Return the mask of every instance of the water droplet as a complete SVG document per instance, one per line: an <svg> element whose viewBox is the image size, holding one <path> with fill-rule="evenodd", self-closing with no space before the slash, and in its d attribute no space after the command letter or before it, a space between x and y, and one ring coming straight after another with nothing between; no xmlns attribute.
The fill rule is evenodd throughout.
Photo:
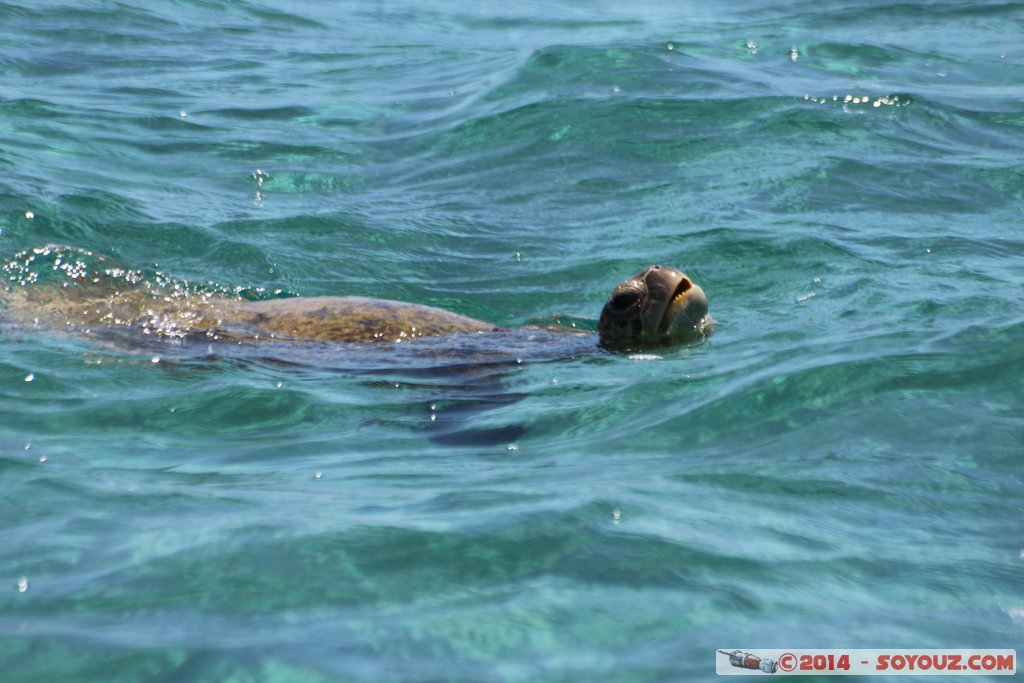
<svg viewBox="0 0 1024 683"><path fill-rule="evenodd" d="M28 580L26 576L23 576L18 579L17 587L19 592L24 593L28 590L29 584Z"/></svg>
<svg viewBox="0 0 1024 683"><path fill-rule="evenodd" d="M260 188L264 182L271 179L271 175L259 168L257 168L251 173L250 178L253 182L254 181Z"/></svg>
<svg viewBox="0 0 1024 683"><path fill-rule="evenodd" d="M34 378L34 373L29 373L24 379L25 382L30 382L34 381L35 377Z"/></svg>

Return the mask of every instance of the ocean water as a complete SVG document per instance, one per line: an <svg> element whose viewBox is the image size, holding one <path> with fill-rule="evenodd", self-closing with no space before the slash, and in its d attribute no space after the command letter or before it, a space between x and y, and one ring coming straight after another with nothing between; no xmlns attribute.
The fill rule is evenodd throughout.
<svg viewBox="0 0 1024 683"><path fill-rule="evenodd" d="M705 288L718 326L708 341L630 353L602 351L587 337L506 333L454 354L440 342L372 348L325 344L259 349L82 337L7 323L0 326L0 669L3 681L711 681L717 648L1019 647L1024 635L1024 45L1024 7L1010 2L833 0L709 2L442 2L161 0L135 5L104 0L0 1L0 261L6 288L31 287L69 277L71 264L104 254L136 270L145 281L259 297L355 294L430 304L507 326L555 320L589 330L614 283L653 262L679 267Z"/></svg>

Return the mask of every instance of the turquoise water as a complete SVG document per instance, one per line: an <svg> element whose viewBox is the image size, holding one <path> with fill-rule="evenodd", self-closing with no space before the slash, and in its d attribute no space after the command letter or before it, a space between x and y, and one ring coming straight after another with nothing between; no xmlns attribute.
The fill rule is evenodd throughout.
<svg viewBox="0 0 1024 683"><path fill-rule="evenodd" d="M557 318L590 330L612 285L651 262L679 266L706 289L719 327L707 342L630 355L553 337L498 336L494 349L298 347L265 352L156 342L112 343L7 325L0 327L0 662L4 681L710 681L717 647L1017 647L1024 635L1024 386L1024 170L1024 9L1000 2L766 2L424 3L163 0L138 7L97 0L0 1L0 259L52 243L73 247L3 271L8 285L64 277L52 255L108 254L155 281L249 296L357 294L429 304L508 326Z"/></svg>

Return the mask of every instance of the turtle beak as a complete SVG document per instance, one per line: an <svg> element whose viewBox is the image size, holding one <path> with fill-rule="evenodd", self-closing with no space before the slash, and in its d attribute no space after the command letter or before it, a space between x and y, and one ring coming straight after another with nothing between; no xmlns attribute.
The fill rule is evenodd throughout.
<svg viewBox="0 0 1024 683"><path fill-rule="evenodd" d="M661 327L668 336L678 337L696 334L704 334L708 325L708 300L702 288L682 276L681 281L677 285L675 294L669 302L662 319Z"/></svg>
<svg viewBox="0 0 1024 683"><path fill-rule="evenodd" d="M703 290L679 270L662 266L653 266L645 271L645 280L652 295L647 315L651 316L644 328L661 336L676 337L692 336L695 332L703 333L708 311L708 302Z"/></svg>

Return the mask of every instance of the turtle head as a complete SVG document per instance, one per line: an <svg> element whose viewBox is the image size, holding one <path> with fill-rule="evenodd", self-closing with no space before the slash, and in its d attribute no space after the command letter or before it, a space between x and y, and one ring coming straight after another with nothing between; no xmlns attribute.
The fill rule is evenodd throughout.
<svg viewBox="0 0 1024 683"><path fill-rule="evenodd" d="M707 299L701 287L695 284L681 271L664 266L652 265L616 286L603 308L598 325L602 344L617 346L660 344L697 338L706 334L710 328Z"/></svg>

